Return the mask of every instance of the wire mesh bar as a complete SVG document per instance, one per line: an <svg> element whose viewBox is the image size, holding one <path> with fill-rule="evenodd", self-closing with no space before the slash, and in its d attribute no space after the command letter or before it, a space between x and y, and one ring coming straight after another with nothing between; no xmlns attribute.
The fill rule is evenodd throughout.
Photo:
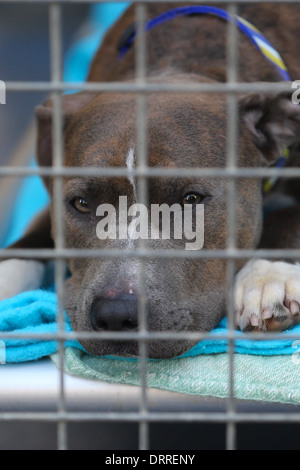
<svg viewBox="0 0 300 470"><path fill-rule="evenodd" d="M51 82L61 81L62 77L62 6L55 2L49 5L49 18L50 52ZM53 147L53 168L60 170L64 166L62 129L63 127L61 91L54 91L52 95L53 111L53 127L52 131ZM55 234L55 249L64 249L64 240L63 203L64 199L63 192L63 178L58 174L53 181L53 198L54 212ZM65 275L64 260L56 258L55 261L55 281L58 303L57 320L58 326L58 330L62 335L65 330L64 311L63 299L64 297L64 281ZM64 365L64 341L60 339L58 352L59 356L59 384L58 411L63 413L65 409ZM67 450L67 429L65 421L59 419L57 430L58 450Z"/></svg>
<svg viewBox="0 0 300 470"><path fill-rule="evenodd" d="M268 178L296 179L300 178L300 168L283 168L282 170L275 168L223 168L194 168L194 172L187 168L161 168L135 168L129 173L134 177L142 176L148 179L152 177L159 178L163 178L167 177L174 178L185 178L189 177L202 178L231 179L243 179L255 178L259 179ZM13 168L7 167L0 167L0 177L5 176L14 177L35 175L53 177L59 176L70 177L80 177L85 178L92 177L124 177L128 176L128 169L109 167L100 169L86 168L75 168L70 167L66 168L42 168L38 169L34 168L17 167Z"/></svg>
<svg viewBox="0 0 300 470"><path fill-rule="evenodd" d="M110 258L149 258L158 259L162 258L169 259L178 259L182 258L187 259L229 259L238 260L267 258L275 260L286 259L290 259L294 260L300 258L300 249L271 249L249 250L245 249L227 250L219 250L185 251L162 249L152 250L147 248L136 251L127 252L117 249L72 249L71 248L58 250L46 249L7 249L4 251L0 251L0 259L16 258L25 259L37 259L46 260L57 259L88 258L101 258L105 259Z"/></svg>
<svg viewBox="0 0 300 470"><path fill-rule="evenodd" d="M242 412L229 413L215 412L151 412L147 413L133 412L94 412L67 412L63 413L47 412L8 412L4 413L0 412L0 420L5 421L28 421L39 422L37 421L52 422L62 421L69 422L93 422L97 421L114 422L134 422L147 421L151 423L156 422L169 422L196 423L200 422L211 423L225 423L230 422L237 423L291 423L300 424L300 412L287 413L273 412L268 413Z"/></svg>
<svg viewBox="0 0 300 470"><path fill-rule="evenodd" d="M91 4L98 3L96 4L106 3L109 1L109 3L127 2L129 0L57 0L55 1L60 4L83 3L87 3ZM270 3L279 4L283 2L290 3L299 3L300 0L235 0L235 4L249 4L266 3ZM30 3L37 4L50 3L54 0L0 0L0 3L16 3L14 4L23 3ZM148 4L146 3L157 4L162 3L162 0L143 0L143 3ZM182 0L164 0L164 3L182 3ZM216 4L216 0L206 0L205 3L208 4ZM199 4L199 0L189 0L189 4ZM231 3L233 3L232 0L221 0L224 5ZM138 3L140 0L130 0L134 3Z"/></svg>
<svg viewBox="0 0 300 470"><path fill-rule="evenodd" d="M145 28L146 18L145 3L139 2L136 5L136 21L138 33L137 37L136 58L136 80L138 84L143 85L146 79L146 67L147 53ZM148 166L147 157L147 102L145 93L140 92L137 97L137 167L146 171ZM139 281L138 304L138 318L139 330L142 334L147 332L147 318L146 285L146 268L145 259L139 258ZM141 384L140 409L141 414L146 412L148 407L147 398L147 365L148 349L146 341L139 339L140 372ZM137 182L137 188L138 202L148 207L148 181L144 176L139 176ZM139 450L145 450L149 449L149 427L147 419L139 422ZM144 240L139 239L139 249L143 249L145 244Z"/></svg>
<svg viewBox="0 0 300 470"><path fill-rule="evenodd" d="M180 83L182 84L146 83L102 82L95 83L71 82L73 83L61 82L8 82L6 84L6 90L12 92L25 92L23 91L33 92L72 91L81 90L79 91L102 92L135 93L139 92L152 93L225 93L223 94L232 93L245 93L253 91L270 93L285 92L291 91L291 82L267 83L237 83L233 85L226 83Z"/></svg>
<svg viewBox="0 0 300 470"><path fill-rule="evenodd" d="M139 339L143 341L160 340L179 340L188 339L192 341L211 340L217 338L213 335L209 333L193 332L148 332L144 333L112 332L103 332L99 333L95 332L85 333L87 332L65 333L15 333L1 333L1 338L6 339L26 339L31 338L43 340L52 340L65 341L74 339L83 340L89 339L116 340L135 341ZM261 332L253 333L247 332L244 336L240 336L237 332L231 333L229 332L223 335L218 333L217 339L224 340L240 341L247 340L251 340L262 341L268 339L269 341L282 339L281 333ZM293 340L300 339L300 334L293 333L285 338L290 341Z"/></svg>
<svg viewBox="0 0 300 470"><path fill-rule="evenodd" d="M226 168L230 170L237 167L237 115L238 109L236 95L229 93L227 96L227 153ZM232 178L227 181L226 189L227 193L227 203L226 207L227 215L227 249L236 249L236 181ZM237 27L236 22L232 21L227 24L227 81L233 88L237 81L237 63L238 59L237 36ZM229 332L233 333L235 328L233 288L234 284L235 268L235 260L227 260L227 315ZM227 413L234 413L235 409L234 394L234 341L233 339L228 342L229 364L229 396L227 400ZM234 422L228 421L226 428L226 446L227 450L234 450L236 447L236 427ZM237 14L237 9L236 4L230 3L228 7L228 13L234 18Z"/></svg>

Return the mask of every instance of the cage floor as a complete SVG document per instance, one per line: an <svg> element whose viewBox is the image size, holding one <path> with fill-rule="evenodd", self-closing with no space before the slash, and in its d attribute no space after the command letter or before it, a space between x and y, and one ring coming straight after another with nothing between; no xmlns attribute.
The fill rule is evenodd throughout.
<svg viewBox="0 0 300 470"><path fill-rule="evenodd" d="M49 360L42 360L34 363L1 366L0 413L20 412L25 413L56 412L60 390L60 374L55 365ZM101 412L120 412L137 411L139 406L140 388L131 386L92 381L64 375L65 407L67 411L80 413ZM221 423L192 422L188 423L155 423L150 423L150 450L182 450L225 449L226 425ZM71 422L67 424L68 449L130 450L138 448L138 423L120 422L88 422ZM15 420L0 421L0 450L14 450L29 449L37 450L55 449L57 445L57 422ZM261 449L265 450L280 449L300 450L298 435L300 426L296 424L280 423L245 423L237 425L237 449ZM226 401L214 398L198 397L150 389L148 393L148 405L150 411L159 412L211 412L226 412ZM236 409L240 412L280 412L289 413L298 411L300 407L243 401L236 401Z"/></svg>

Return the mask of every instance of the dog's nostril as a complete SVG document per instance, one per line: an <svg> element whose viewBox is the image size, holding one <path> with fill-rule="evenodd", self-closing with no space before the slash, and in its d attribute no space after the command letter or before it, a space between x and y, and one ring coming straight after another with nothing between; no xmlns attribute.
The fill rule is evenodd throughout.
<svg viewBox="0 0 300 470"><path fill-rule="evenodd" d="M130 320L123 321L122 326L123 328L121 329L126 330L133 330L137 328L137 322L130 319Z"/></svg>
<svg viewBox="0 0 300 470"><path fill-rule="evenodd" d="M99 321L97 325L97 329L100 330L108 330L109 328L108 329L108 324L104 321Z"/></svg>
<svg viewBox="0 0 300 470"><path fill-rule="evenodd" d="M110 299L97 298L93 303L91 309L91 324L93 329L97 331L132 331L137 329L138 327L137 299L135 295L125 295L118 298Z"/></svg>

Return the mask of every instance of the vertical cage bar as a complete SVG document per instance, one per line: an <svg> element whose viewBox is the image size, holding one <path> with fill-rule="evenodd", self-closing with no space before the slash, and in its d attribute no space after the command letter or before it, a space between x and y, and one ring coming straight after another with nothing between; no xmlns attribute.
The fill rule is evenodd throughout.
<svg viewBox="0 0 300 470"><path fill-rule="evenodd" d="M61 4L54 2L49 5L49 23L50 45L50 52L51 82L55 83L62 80L62 8ZM62 126L63 126L62 103L60 91L52 93L53 113L53 126L52 130L53 148L53 168L60 169L64 166ZM53 193L55 236L55 248L61 250L64 246L63 205L63 181L61 176L55 176L53 180ZM64 324L63 302L64 280L65 271L63 259L55 259L55 282L58 301L57 321L58 325L58 332L63 333L65 329ZM62 339L59 343L59 392L58 409L61 413L65 411L64 367L64 342ZM67 450L67 427L65 421L58 421L57 436L58 450Z"/></svg>
<svg viewBox="0 0 300 470"><path fill-rule="evenodd" d="M237 13L237 5L231 2L228 7L228 11L232 18L232 21L228 22L227 33L227 83L234 86L237 81L238 47L237 49L237 26L235 20ZM229 93L227 96L227 161L226 163L227 169L234 169L237 165L237 102L235 93ZM227 249L234 249L236 245L236 180L232 178L227 181ZM230 333L233 333L235 328L234 305L233 293L235 272L235 260L227 260L227 284L228 282L227 310L228 328ZM230 339L228 343L229 363L229 396L227 402L227 413L235 413L234 390L234 340ZM226 429L226 446L227 450L234 450L236 447L236 427L235 423L228 421Z"/></svg>
<svg viewBox="0 0 300 470"><path fill-rule="evenodd" d="M137 167L144 170L148 165L147 152L147 99L145 93L140 92L137 97ZM146 19L146 7L144 3L138 2L136 6L136 18L138 30L136 54L136 79L138 85L144 85L146 77L146 35L144 30ZM139 330L141 334L147 332L147 313L146 292L145 259L139 259L139 279L138 312ZM139 340L140 373L141 383L140 413L146 412L148 407L147 402L147 342L144 340ZM149 423L146 421L139 421L139 450L145 450L149 449ZM146 206L148 202L148 179L139 175L137 183L138 202ZM143 248L144 242L141 238L139 241L139 247Z"/></svg>

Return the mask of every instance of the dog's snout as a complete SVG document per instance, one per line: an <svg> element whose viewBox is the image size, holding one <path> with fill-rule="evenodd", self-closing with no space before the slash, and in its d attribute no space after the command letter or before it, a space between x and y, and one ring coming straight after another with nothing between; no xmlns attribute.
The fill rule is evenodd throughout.
<svg viewBox="0 0 300 470"><path fill-rule="evenodd" d="M135 295L124 295L114 299L100 298L95 299L91 308L91 322L92 326L95 331L130 331L138 329L138 316L137 299Z"/></svg>

